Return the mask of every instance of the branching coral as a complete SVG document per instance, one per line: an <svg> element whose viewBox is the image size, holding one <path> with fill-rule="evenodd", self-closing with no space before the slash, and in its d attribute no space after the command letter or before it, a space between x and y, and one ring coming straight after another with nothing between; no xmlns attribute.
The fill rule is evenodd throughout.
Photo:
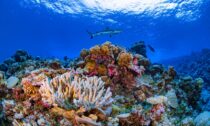
<svg viewBox="0 0 210 126"><path fill-rule="evenodd" d="M64 74L56 77L51 80L47 79L45 80L39 90L42 97L42 101L47 104L56 106L57 105L61 107L63 107L67 109L72 105L76 105L78 107L83 107L87 110L89 110L95 108L101 108L104 106L109 105L112 101L112 97L111 99L112 93L110 92L110 88L106 89L104 87L104 83L101 79L101 78L94 77L90 77L80 78L76 76L71 72L68 72Z"/></svg>
<svg viewBox="0 0 210 126"><path fill-rule="evenodd" d="M60 62L46 60L43 67L39 63L34 65L35 67L16 77L22 80L20 84L11 89L2 83L10 76L4 76L0 71L0 110L3 114L0 113L0 123L3 116L14 125L46 125L53 126L58 124L64 126L92 125L96 126L111 125L116 126L121 125L128 126L153 125L172 125L181 122L182 118L191 114L196 116L197 108L195 103L198 101L199 95L193 96L200 93L203 80L199 78L194 80L190 77L186 77L180 78L171 66L168 71L162 66L158 64L150 64L149 60L140 55L132 54L123 49L108 42L101 45L94 46L89 50L83 50L79 58L72 63L72 67L77 70L68 69ZM22 63L26 61L20 57L15 58ZM14 71L21 72L22 68L20 70L14 69L10 72ZM31 71L38 67L44 68ZM172 123L165 123L168 119ZM17 64L17 68L23 66ZM65 62L70 61L65 58ZM33 60L32 64L37 62ZM114 92L114 98L111 97ZM194 108L190 107L194 104ZM177 119L173 120L174 116Z"/></svg>
<svg viewBox="0 0 210 126"><path fill-rule="evenodd" d="M56 77L51 80L50 80L47 78L43 81L41 86L39 90L40 93L42 97L42 101L47 104L52 105L58 105L65 108L68 108L68 102L66 101L71 101L73 99L73 95L74 95L76 90L75 89L75 83L72 83L73 79L74 76L72 72L68 72L64 74Z"/></svg>
<svg viewBox="0 0 210 126"><path fill-rule="evenodd" d="M87 77L84 79L80 79L77 81L72 82L78 84L74 84L78 86L77 99L74 99L74 102L76 106L83 106L88 110L95 108L102 108L103 106L110 105L112 102L113 101L111 97L112 95L110 88L106 89L104 87L104 82L100 79L102 78L92 77Z"/></svg>

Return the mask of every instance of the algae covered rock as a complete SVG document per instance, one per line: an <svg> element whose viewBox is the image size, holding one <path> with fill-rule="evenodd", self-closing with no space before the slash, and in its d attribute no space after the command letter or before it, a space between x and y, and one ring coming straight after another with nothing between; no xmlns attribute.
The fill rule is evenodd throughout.
<svg viewBox="0 0 210 126"><path fill-rule="evenodd" d="M144 41L138 41L140 42L136 42L133 46L132 44L132 47L130 47L129 51L133 53L143 55L145 57L147 57L146 52L146 46Z"/></svg>
<svg viewBox="0 0 210 126"><path fill-rule="evenodd" d="M194 126L193 118L191 117L188 117L184 118L181 122L181 126Z"/></svg>
<svg viewBox="0 0 210 126"><path fill-rule="evenodd" d="M175 90L171 89L171 90L167 92L166 96L168 100L167 104L173 108L177 108L178 106L178 101L177 97L175 93Z"/></svg>
<svg viewBox="0 0 210 126"><path fill-rule="evenodd" d="M12 88L18 83L19 79L17 77L13 76L11 76L11 77L7 79L7 88Z"/></svg>
<svg viewBox="0 0 210 126"><path fill-rule="evenodd" d="M5 80L4 73L4 72L0 71L0 84L4 84L5 82L5 81L4 78Z"/></svg>
<svg viewBox="0 0 210 126"><path fill-rule="evenodd" d="M167 97L163 96L154 96L156 97L151 97L146 100L147 102L154 105L157 104L162 104L167 102Z"/></svg>

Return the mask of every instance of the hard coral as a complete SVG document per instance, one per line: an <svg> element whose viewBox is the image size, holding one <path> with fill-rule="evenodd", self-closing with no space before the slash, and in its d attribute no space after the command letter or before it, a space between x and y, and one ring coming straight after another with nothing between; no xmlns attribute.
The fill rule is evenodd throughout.
<svg viewBox="0 0 210 126"><path fill-rule="evenodd" d="M50 105L64 107L62 108L69 109L69 107L73 107L74 105L78 107L83 107L88 110L95 108L100 108L107 105L111 104L112 100L111 97L111 93L109 87L106 91L104 88L104 83L100 78L94 77L79 78L72 73L71 71L60 76L58 76L49 81L49 79L46 79L43 83L39 90L41 94L43 102L44 102Z"/></svg>
<svg viewBox="0 0 210 126"><path fill-rule="evenodd" d="M109 65L108 66L108 76L110 77L117 76L118 75L118 71L116 66L111 64Z"/></svg>
<svg viewBox="0 0 210 126"><path fill-rule="evenodd" d="M38 99L40 94L39 93L39 87L35 86L34 86L29 82L24 82L23 84L22 82L24 94L28 97L30 98L37 99Z"/></svg>
<svg viewBox="0 0 210 126"><path fill-rule="evenodd" d="M133 57L132 56L131 54L124 52L123 52L119 54L118 59L118 65L121 67L128 67L126 68L130 67L130 66L132 62Z"/></svg>
<svg viewBox="0 0 210 126"><path fill-rule="evenodd" d="M77 88L78 90L76 94L76 99L74 99L74 103L76 106L83 107L87 110L93 109L96 108L101 108L105 106L110 105L112 102L113 101L111 97L112 95L111 91L110 93L110 88L106 89L104 89L104 82L99 78L95 77L91 77L87 78L86 76L85 80L80 79L73 83L78 83L75 85L79 86Z"/></svg>
<svg viewBox="0 0 210 126"><path fill-rule="evenodd" d="M89 53L85 53L89 51L82 51L81 54L81 58L83 61L85 67L80 66L81 68L85 68L89 72L85 73L89 76L108 76L111 81L111 84L112 90L115 90L115 85L120 84L121 84L121 88L126 88L131 89L136 86L135 85L136 81L135 78L142 75L144 71L144 68L138 64L138 59L137 57L133 57L131 53L126 52L126 50L112 44L108 42L104 43L105 44L95 46L90 49Z"/></svg>
<svg viewBox="0 0 210 126"><path fill-rule="evenodd" d="M107 69L105 65L99 65L97 68L98 73L100 76L104 76L107 75Z"/></svg>
<svg viewBox="0 0 210 126"><path fill-rule="evenodd" d="M14 124L12 125L38 125L42 126L46 125L53 126L59 124L63 126L79 126L92 125L99 126L103 125L114 126L122 125L126 126L155 125L166 126L181 125L182 119L189 117L195 118L200 110L198 103L202 86L204 82L201 78L194 79L188 76L180 78L172 66L166 69L160 64L151 64L149 60L143 56L128 52L124 49L107 42L101 45L97 45L89 50L83 50L79 58L72 62L66 56L63 62L53 60L28 57L26 52L19 52L14 56L4 62L0 67L4 72L6 76L0 72L0 80L3 80L0 85L0 112L0 125L3 116ZM5 79L13 75L22 80L20 84L14 87L17 82L13 83L10 90L5 84ZM139 52L144 51L138 48L134 48ZM77 70L66 69L70 66ZM112 100L113 93L115 95ZM192 94L197 94L196 96Z"/></svg>
<svg viewBox="0 0 210 126"><path fill-rule="evenodd" d="M101 54L101 50L99 46L97 45L93 47L90 49L90 54L94 55L98 55L99 54L100 55Z"/></svg>
<svg viewBox="0 0 210 126"><path fill-rule="evenodd" d="M64 74L56 77L51 80L50 80L47 78L43 81L41 86L39 90L40 93L42 97L42 101L47 104L50 105L63 107L67 109L69 108L68 102L71 102L73 99L73 95L74 95L76 90L74 89L75 87L74 83L72 83L73 79L74 76L72 72L68 72Z"/></svg>
<svg viewBox="0 0 210 126"><path fill-rule="evenodd" d="M150 116L151 120L156 121L160 121L162 118L164 111L165 113L165 108L163 104L157 104L153 106L151 110Z"/></svg>
<svg viewBox="0 0 210 126"><path fill-rule="evenodd" d="M85 69L90 73L95 73L95 75L97 71L96 70L96 63L94 61L90 61L86 63L88 64L85 65Z"/></svg>

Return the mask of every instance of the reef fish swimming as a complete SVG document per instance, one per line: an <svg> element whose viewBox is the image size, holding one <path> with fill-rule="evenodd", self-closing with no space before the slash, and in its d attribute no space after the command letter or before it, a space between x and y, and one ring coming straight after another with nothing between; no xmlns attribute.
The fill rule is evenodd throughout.
<svg viewBox="0 0 210 126"><path fill-rule="evenodd" d="M107 27L107 28L104 29L104 30L93 33L92 33L88 31L87 32L90 36L91 39L93 39L93 37L104 35L109 35L111 37L114 35L118 34L122 32L122 30L117 30L111 29Z"/></svg>

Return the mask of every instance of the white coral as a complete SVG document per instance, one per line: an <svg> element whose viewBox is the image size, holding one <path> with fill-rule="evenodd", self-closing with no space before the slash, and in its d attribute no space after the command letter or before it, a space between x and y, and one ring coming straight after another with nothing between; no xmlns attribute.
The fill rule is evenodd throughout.
<svg viewBox="0 0 210 126"><path fill-rule="evenodd" d="M154 105L155 104L162 104L167 102L167 97L163 96L157 96L148 98L147 99L146 101L149 103Z"/></svg>
<svg viewBox="0 0 210 126"><path fill-rule="evenodd" d="M179 106L177 97L175 91L176 90L171 89L171 90L167 92L166 96L168 100L167 104L173 108L177 108Z"/></svg>
<svg viewBox="0 0 210 126"><path fill-rule="evenodd" d="M89 110L95 108L101 108L112 103L112 97L111 99L112 94L110 90L110 88L106 89L104 87L104 82L100 79L102 78L94 77L88 77L80 78L76 76L71 72L68 72L64 74L56 77L51 80L47 79L44 80L46 81L43 81L39 91L42 97L42 101L50 105L58 106L63 107L67 109L69 106L74 105L78 107L83 107L87 110Z"/></svg>
<svg viewBox="0 0 210 126"><path fill-rule="evenodd" d="M113 100L112 101L112 97L111 99L112 94L110 90L110 88L106 89L104 87L104 82L100 79L102 78L94 77L87 77L84 79L78 79L78 80L73 82L73 83L77 83L77 89L79 89L77 93L77 99L74 99L74 104L79 107L81 106L85 107L86 110L89 110L93 108L100 108L107 105L111 104Z"/></svg>
<svg viewBox="0 0 210 126"><path fill-rule="evenodd" d="M71 83L73 79L73 73L69 72L68 72L64 74L56 77L51 80L48 79L48 78L43 81L41 86L39 90L40 93L42 97L43 102L48 104L51 105L58 105L65 108L67 107L65 103L66 100L72 99L72 97L74 93L75 89L73 83Z"/></svg>
<svg viewBox="0 0 210 126"><path fill-rule="evenodd" d="M42 82L42 84L39 90L39 91L42 97L42 101L47 104L51 105L56 102L55 101L55 100L53 96L54 92L52 85L50 83L48 78L46 79Z"/></svg>

